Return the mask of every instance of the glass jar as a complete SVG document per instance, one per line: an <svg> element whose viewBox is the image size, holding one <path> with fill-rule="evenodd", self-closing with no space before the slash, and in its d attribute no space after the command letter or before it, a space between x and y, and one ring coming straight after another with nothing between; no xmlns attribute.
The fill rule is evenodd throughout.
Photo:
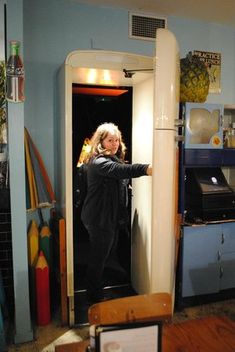
<svg viewBox="0 0 235 352"><path fill-rule="evenodd" d="M235 148L235 123L233 123L228 129L226 139L227 137L227 147L230 148Z"/></svg>

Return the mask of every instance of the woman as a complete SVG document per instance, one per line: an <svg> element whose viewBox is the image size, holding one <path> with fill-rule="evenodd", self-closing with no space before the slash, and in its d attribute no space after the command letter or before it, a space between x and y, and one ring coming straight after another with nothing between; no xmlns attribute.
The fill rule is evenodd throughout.
<svg viewBox="0 0 235 352"><path fill-rule="evenodd" d="M91 149L86 162L88 163L87 174L88 189L82 210L81 218L89 234L90 242L90 254L87 271L87 294L89 302L97 302L103 300L102 283L104 268L117 241L118 231L119 226L126 221L126 214L124 210L126 205L125 192L126 179L128 179L152 174L152 167L148 164L137 164L129 165L124 163L124 160L126 148L122 140L122 136L117 126L112 123L104 123L97 128L91 140Z"/></svg>

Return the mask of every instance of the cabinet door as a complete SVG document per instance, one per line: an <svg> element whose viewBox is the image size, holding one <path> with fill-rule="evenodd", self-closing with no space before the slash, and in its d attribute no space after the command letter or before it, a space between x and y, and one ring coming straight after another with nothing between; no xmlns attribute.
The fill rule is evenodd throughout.
<svg viewBox="0 0 235 352"><path fill-rule="evenodd" d="M205 294L214 293L219 292L219 277L220 269L218 263L218 250L220 245L222 228L220 224L216 225L184 227L183 234L183 258L182 293L182 297L186 297Z"/></svg>
<svg viewBox="0 0 235 352"><path fill-rule="evenodd" d="M221 248L221 253L235 252L235 222L231 222L229 223L224 223L222 226Z"/></svg>
<svg viewBox="0 0 235 352"><path fill-rule="evenodd" d="M222 226L222 233L220 251L221 255L220 260L220 289L222 290L226 289L233 288L235 287L235 223L224 223Z"/></svg>
<svg viewBox="0 0 235 352"><path fill-rule="evenodd" d="M230 289L231 288L235 288L235 252L231 252L229 253L225 253L221 255L220 268L220 290Z"/></svg>

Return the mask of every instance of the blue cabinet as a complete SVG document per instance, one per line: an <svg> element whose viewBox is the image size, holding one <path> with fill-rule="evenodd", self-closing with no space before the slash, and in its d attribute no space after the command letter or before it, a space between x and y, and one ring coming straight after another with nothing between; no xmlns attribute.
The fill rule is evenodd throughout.
<svg viewBox="0 0 235 352"><path fill-rule="evenodd" d="M183 231L182 258L182 297L187 297L208 294L217 293L221 290L231 288L235 288L235 222L229 223L213 224L197 226L184 226Z"/></svg>
<svg viewBox="0 0 235 352"><path fill-rule="evenodd" d="M235 287L235 223L224 223L222 226L222 234L220 250L219 256L220 274L220 290L228 289Z"/></svg>
<svg viewBox="0 0 235 352"><path fill-rule="evenodd" d="M225 107L219 104L209 104L185 103L181 108L181 117L184 121L184 127L182 130L184 140L180 146L179 192L179 210L183 216L180 257L179 284L181 298L212 294L215 294L228 289L235 288L235 217L226 219L226 221L216 219L213 221L198 222L193 223L187 219L187 208L186 199L194 192L188 192L185 186L189 168L221 168L227 180L230 187L235 191L235 148L223 145L224 140L224 136L229 126L235 125L235 105Z"/></svg>

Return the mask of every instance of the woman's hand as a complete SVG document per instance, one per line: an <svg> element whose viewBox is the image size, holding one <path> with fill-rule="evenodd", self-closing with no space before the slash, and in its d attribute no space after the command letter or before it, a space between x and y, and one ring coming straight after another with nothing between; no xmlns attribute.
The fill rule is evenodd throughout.
<svg viewBox="0 0 235 352"><path fill-rule="evenodd" d="M152 176L152 165L149 165L146 171L146 173L148 176Z"/></svg>

